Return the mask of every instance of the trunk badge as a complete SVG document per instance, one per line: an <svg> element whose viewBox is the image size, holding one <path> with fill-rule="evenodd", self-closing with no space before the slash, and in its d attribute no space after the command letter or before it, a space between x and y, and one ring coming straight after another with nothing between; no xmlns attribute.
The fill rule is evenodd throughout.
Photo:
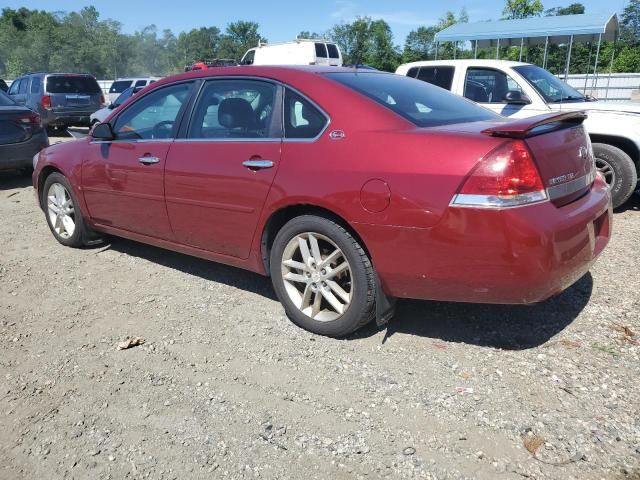
<svg viewBox="0 0 640 480"><path fill-rule="evenodd" d="M330 139L335 140L339 140L345 138L345 132L342 130L334 130L329 133L329 135Z"/></svg>

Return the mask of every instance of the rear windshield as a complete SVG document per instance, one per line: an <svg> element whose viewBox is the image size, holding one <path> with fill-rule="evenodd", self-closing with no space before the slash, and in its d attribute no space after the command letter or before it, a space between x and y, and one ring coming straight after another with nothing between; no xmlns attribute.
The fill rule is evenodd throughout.
<svg viewBox="0 0 640 480"><path fill-rule="evenodd" d="M0 89L0 106L12 106L17 104L7 95L2 91Z"/></svg>
<svg viewBox="0 0 640 480"><path fill-rule="evenodd" d="M131 80L121 80L117 81L114 81L111 86L109 90L109 93L121 93L125 90L131 86L132 82Z"/></svg>
<svg viewBox="0 0 640 480"><path fill-rule="evenodd" d="M399 75L370 72L345 73L328 73L327 76L375 101L405 118L419 127L430 127L450 124L497 119L502 118L488 110L443 89L434 86L422 81Z"/></svg>
<svg viewBox="0 0 640 480"><path fill-rule="evenodd" d="M74 93L97 94L102 92L96 80L92 76L74 75L52 75L47 77L46 90L49 93Z"/></svg>

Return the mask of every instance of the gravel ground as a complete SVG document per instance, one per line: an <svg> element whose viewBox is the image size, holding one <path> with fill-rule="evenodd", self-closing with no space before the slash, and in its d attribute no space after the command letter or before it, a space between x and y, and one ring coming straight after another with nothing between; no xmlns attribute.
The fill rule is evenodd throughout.
<svg viewBox="0 0 640 480"><path fill-rule="evenodd" d="M266 277L119 239L107 245L80 250L64 248L50 235L42 213L36 209L29 179L4 174L0 178L0 283L0 460L0 479L66 478L115 479L253 478L310 479L390 478L462 479L640 479L640 274L640 200L615 215L612 242L592 271L566 292L534 308L410 301L400 301L396 317L386 330L370 326L345 341L311 335L287 321ZM118 343L140 335L147 343L125 350L117 350Z"/></svg>

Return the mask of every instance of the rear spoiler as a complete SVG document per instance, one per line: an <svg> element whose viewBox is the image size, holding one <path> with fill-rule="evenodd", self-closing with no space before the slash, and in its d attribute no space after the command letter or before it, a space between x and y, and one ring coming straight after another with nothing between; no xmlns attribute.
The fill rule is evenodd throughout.
<svg viewBox="0 0 640 480"><path fill-rule="evenodd" d="M535 130L539 127L551 124L556 124L558 129L582 124L587 117L586 113L581 111L573 111L564 113L550 114L545 114L521 119L506 123L502 125L483 130L482 133L497 137L518 138L522 139L540 134L549 132L549 129L543 129L537 132Z"/></svg>

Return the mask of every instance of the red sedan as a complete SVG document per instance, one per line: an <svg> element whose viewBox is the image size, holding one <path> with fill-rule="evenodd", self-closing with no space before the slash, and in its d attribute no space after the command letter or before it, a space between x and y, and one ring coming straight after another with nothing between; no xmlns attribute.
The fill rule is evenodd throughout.
<svg viewBox="0 0 640 480"><path fill-rule="evenodd" d="M426 83L398 75L338 68L241 66L190 72L158 81L114 111L106 122L95 126L88 138L47 148L35 159L34 186L54 237L65 246L77 247L108 233L270 275L276 292L291 320L312 332L333 336L344 336L372 320L389 318L397 297L472 302L507 303L537 303L563 290L585 274L609 240L611 221L610 195L604 180L596 173L590 143L583 129L581 113L540 116L510 123L477 105Z"/></svg>

